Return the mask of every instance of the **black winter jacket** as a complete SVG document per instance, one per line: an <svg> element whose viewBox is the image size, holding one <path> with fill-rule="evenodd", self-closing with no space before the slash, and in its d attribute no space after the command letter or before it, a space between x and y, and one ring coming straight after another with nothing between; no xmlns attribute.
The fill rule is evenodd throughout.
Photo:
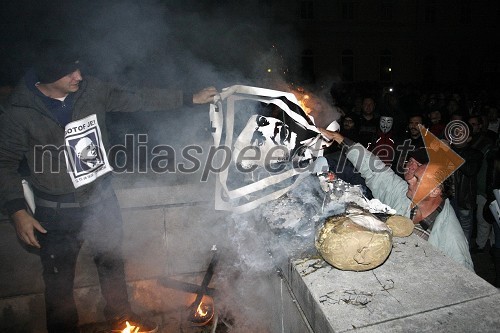
<svg viewBox="0 0 500 333"><path fill-rule="evenodd" d="M454 196L456 200L457 204L460 209L471 210L476 207L476 200L478 184L477 181L477 175L481 167L483 155L479 150L469 147L458 148L454 147L453 150L462 157L465 161L453 175L455 191Z"/></svg>
<svg viewBox="0 0 500 333"><path fill-rule="evenodd" d="M65 128L60 125L42 101L27 85L24 79L14 91L4 112L0 117L0 207L6 208L9 214L24 208L24 196L18 169L21 159L26 158L30 171L29 182L36 191L53 195L73 194L77 202L84 206L97 202L113 193L112 189L109 185L109 173L88 184L75 188L69 175L65 157L63 152ZM107 153L109 148L105 119L106 112L124 112L173 109L183 105L184 99L182 91L175 91L155 89L144 89L135 91L127 90L108 84L91 77L86 77L80 84L79 90L74 93L73 121L95 114L101 130L102 142Z"/></svg>

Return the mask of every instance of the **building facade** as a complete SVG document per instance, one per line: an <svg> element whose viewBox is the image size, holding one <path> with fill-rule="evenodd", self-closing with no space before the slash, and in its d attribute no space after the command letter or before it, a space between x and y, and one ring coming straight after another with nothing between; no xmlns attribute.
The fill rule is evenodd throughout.
<svg viewBox="0 0 500 333"><path fill-rule="evenodd" d="M500 71L500 2L492 0L335 0L299 0L294 3L294 11L280 11L278 7L291 6L289 2L277 0L273 4L274 12L284 20L289 20L298 28L303 40L302 69L307 79L317 81L323 78L333 78L343 82L374 81L388 85L409 82L468 84L498 84Z"/></svg>

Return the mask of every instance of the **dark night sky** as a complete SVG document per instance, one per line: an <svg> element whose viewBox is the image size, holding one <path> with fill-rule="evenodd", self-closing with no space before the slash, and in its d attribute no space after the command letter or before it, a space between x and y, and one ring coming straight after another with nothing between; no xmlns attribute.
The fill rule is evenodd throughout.
<svg viewBox="0 0 500 333"><path fill-rule="evenodd" d="M110 79L140 84L193 86L194 89L212 83L223 85L227 82L236 82L251 78L257 68L268 65L261 62L271 62L273 42L271 36L280 35L280 43L291 57L298 48L295 36L287 26L270 26L269 22L259 21L258 1L248 1L243 4L237 1L215 1L207 2L192 0L119 0L101 1L97 0L49 1L19 0L14 2L3 2L0 17L1 30L0 79L4 85L16 82L30 64L34 56L32 51L40 40L47 37L60 37L70 40L81 48L82 59L88 66L88 72Z"/></svg>

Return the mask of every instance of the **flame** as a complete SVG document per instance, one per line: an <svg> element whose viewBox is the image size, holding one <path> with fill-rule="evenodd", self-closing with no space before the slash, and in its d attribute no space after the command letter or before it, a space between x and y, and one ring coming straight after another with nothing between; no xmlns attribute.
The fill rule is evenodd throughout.
<svg viewBox="0 0 500 333"><path fill-rule="evenodd" d="M302 99L299 100L299 103L302 108L306 114L309 114L312 110L311 108L307 106L308 103L310 99L310 96L308 95L304 95Z"/></svg>
<svg viewBox="0 0 500 333"><path fill-rule="evenodd" d="M202 300L195 309L194 306L195 306L194 302L191 306L190 322L194 325L199 326L203 326L212 320L215 311L213 299L209 296L204 295Z"/></svg>
<svg viewBox="0 0 500 333"><path fill-rule="evenodd" d="M132 325L131 326L127 320L126 323L127 327L123 330L122 329L122 333L138 333L140 328Z"/></svg>
<svg viewBox="0 0 500 333"><path fill-rule="evenodd" d="M209 308L204 306L202 309L203 302L200 302L200 303L197 309L197 313L200 317L204 317L208 314L208 310L205 310L204 312L203 308Z"/></svg>
<svg viewBox="0 0 500 333"><path fill-rule="evenodd" d="M312 102L311 97L308 93L306 93L304 89L299 87L297 90L293 90L292 93L294 94L298 101L300 106L304 111L307 114L311 113L312 109L309 105Z"/></svg>

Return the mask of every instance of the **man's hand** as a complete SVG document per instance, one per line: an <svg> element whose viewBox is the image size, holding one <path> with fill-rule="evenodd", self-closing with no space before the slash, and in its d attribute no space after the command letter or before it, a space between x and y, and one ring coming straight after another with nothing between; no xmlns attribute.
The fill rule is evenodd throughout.
<svg viewBox="0 0 500 333"><path fill-rule="evenodd" d="M47 231L41 226L39 222L30 215L25 209L15 212L12 216L17 234L20 240L29 245L40 249L40 245L35 235L35 229L42 233L47 233Z"/></svg>
<svg viewBox="0 0 500 333"><path fill-rule="evenodd" d="M340 144L343 142L344 138L339 132L330 131L323 128L318 128L320 132L323 136L329 140L333 140Z"/></svg>
<svg viewBox="0 0 500 333"><path fill-rule="evenodd" d="M204 104L209 103L214 101L214 97L218 92L216 88L214 87L207 87L193 95L193 104Z"/></svg>

